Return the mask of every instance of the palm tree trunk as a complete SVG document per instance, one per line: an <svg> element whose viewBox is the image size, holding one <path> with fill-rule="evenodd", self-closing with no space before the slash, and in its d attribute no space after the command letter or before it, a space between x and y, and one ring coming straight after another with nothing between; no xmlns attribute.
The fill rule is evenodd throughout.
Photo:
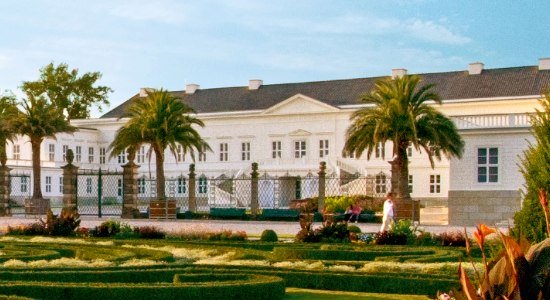
<svg viewBox="0 0 550 300"><path fill-rule="evenodd" d="M165 183L164 164L163 166L164 158L164 153L163 149L159 149L158 147L153 147L155 153L156 169L156 173L157 183L156 188L157 200L160 201L164 201L166 200L165 191Z"/></svg>
<svg viewBox="0 0 550 300"><path fill-rule="evenodd" d="M31 137L32 160L33 178L33 192L32 199L41 199L43 198L41 190L41 164L40 159L41 151L40 147L42 142L42 138L35 138Z"/></svg>
<svg viewBox="0 0 550 300"><path fill-rule="evenodd" d="M392 186L391 190L395 198L400 199L409 199L410 201L410 196L408 186L408 163L407 150L408 143L400 143L402 144L406 144L407 146L403 147L403 145L398 146L394 146L394 159L390 162L391 166L391 180Z"/></svg>

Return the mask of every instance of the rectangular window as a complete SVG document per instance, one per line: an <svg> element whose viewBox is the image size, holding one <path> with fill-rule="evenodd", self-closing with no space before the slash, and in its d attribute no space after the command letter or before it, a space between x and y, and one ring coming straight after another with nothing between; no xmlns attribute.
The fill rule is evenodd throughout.
<svg viewBox="0 0 550 300"><path fill-rule="evenodd" d="M198 183L198 192L202 194L206 193L207 191L207 178L205 177L200 177Z"/></svg>
<svg viewBox="0 0 550 300"><path fill-rule="evenodd" d="M86 178L86 192L87 194L91 194L92 192L92 178Z"/></svg>
<svg viewBox="0 0 550 300"><path fill-rule="evenodd" d="M410 144L409 145L407 148L407 155L408 157L412 157L413 153L413 146L414 145Z"/></svg>
<svg viewBox="0 0 550 300"><path fill-rule="evenodd" d="M408 188L409 194L412 194L413 192L413 175L408 175Z"/></svg>
<svg viewBox="0 0 550 300"><path fill-rule="evenodd" d="M121 164L125 164L126 162L126 151L121 151L123 152L120 152L117 158L118 158L118 163Z"/></svg>
<svg viewBox="0 0 550 300"><path fill-rule="evenodd" d="M54 162L55 160L55 144L49 144L48 147L48 159L50 162Z"/></svg>
<svg viewBox="0 0 550 300"><path fill-rule="evenodd" d="M50 176L46 176L45 179L45 189L47 193L50 193L51 192L52 184L52 177Z"/></svg>
<svg viewBox="0 0 550 300"><path fill-rule="evenodd" d="M204 144L201 148L201 149L198 154L198 161L201 162L205 162L207 158L206 155L206 150L207 150L205 145Z"/></svg>
<svg viewBox="0 0 550 300"><path fill-rule="evenodd" d="M182 194L186 193L187 189L187 182L186 178L180 177L178 179L177 189L177 193Z"/></svg>
<svg viewBox="0 0 550 300"><path fill-rule="evenodd" d="M478 148L478 154L477 152L478 160L478 183L494 182L498 182L498 164L499 160L498 155L498 148L494 147L488 148Z"/></svg>
<svg viewBox="0 0 550 300"><path fill-rule="evenodd" d="M306 156L306 141L302 140L300 141L295 141L294 146L295 154L295 158L301 158Z"/></svg>
<svg viewBox="0 0 550 300"><path fill-rule="evenodd" d="M22 193L24 193L28 192L28 181L29 177L21 177L21 182L20 189Z"/></svg>
<svg viewBox="0 0 550 300"><path fill-rule="evenodd" d="M138 150L137 153L136 158L137 156L137 163L145 163L145 146L141 146Z"/></svg>
<svg viewBox="0 0 550 300"><path fill-rule="evenodd" d="M241 145L241 155L242 161L249 161L250 159L250 142L243 142Z"/></svg>
<svg viewBox="0 0 550 300"><path fill-rule="evenodd" d="M219 152L220 157L220 161L228 161L228 144L226 143L220 143L220 154Z"/></svg>
<svg viewBox="0 0 550 300"><path fill-rule="evenodd" d="M382 173L375 176L375 189L377 194L385 194L386 192L386 175Z"/></svg>
<svg viewBox="0 0 550 300"><path fill-rule="evenodd" d="M59 179L59 193L63 194L64 190L63 180L63 176L60 176Z"/></svg>
<svg viewBox="0 0 550 300"><path fill-rule="evenodd" d="M99 150L99 156L100 164L105 164L106 162L106 148L102 147Z"/></svg>
<svg viewBox="0 0 550 300"><path fill-rule="evenodd" d="M138 186L138 193L140 194L144 194L145 192L146 185L146 181L145 178L138 178L137 182Z"/></svg>
<svg viewBox="0 0 550 300"><path fill-rule="evenodd" d="M281 158L282 154L281 141L273 141L272 144L272 158L274 159Z"/></svg>
<svg viewBox="0 0 550 300"><path fill-rule="evenodd" d="M120 197L124 196L123 195L123 181L122 179L118 179L117 182L117 195Z"/></svg>
<svg viewBox="0 0 550 300"><path fill-rule="evenodd" d="M375 150L375 158L383 158L384 156L384 145L380 142L378 143L377 144Z"/></svg>
<svg viewBox="0 0 550 300"><path fill-rule="evenodd" d="M329 140L327 139L323 140L320 140L319 143L319 157L322 158L327 157L329 154Z"/></svg>
<svg viewBox="0 0 550 300"><path fill-rule="evenodd" d="M20 145L16 144L14 144L13 147L13 159L15 160L19 160L20 158Z"/></svg>
<svg viewBox="0 0 550 300"><path fill-rule="evenodd" d="M76 146L75 150L76 154L75 152L75 158L76 162L81 162L82 154L82 147L80 146Z"/></svg>
<svg viewBox="0 0 550 300"><path fill-rule="evenodd" d="M64 162L68 161L66 159L66 155L69 148L69 146L67 145L63 145L62 150L63 148L63 162Z"/></svg>
<svg viewBox="0 0 550 300"><path fill-rule="evenodd" d="M88 150L88 161L89 163L93 163L94 161L94 149L93 147L89 147Z"/></svg>
<svg viewBox="0 0 550 300"><path fill-rule="evenodd" d="M183 150L183 146L182 145L178 145L177 148L177 156L176 158L177 162L184 162L185 160L185 155Z"/></svg>
<svg viewBox="0 0 550 300"><path fill-rule="evenodd" d="M430 175L430 193L432 194L441 192L441 179L440 175Z"/></svg>

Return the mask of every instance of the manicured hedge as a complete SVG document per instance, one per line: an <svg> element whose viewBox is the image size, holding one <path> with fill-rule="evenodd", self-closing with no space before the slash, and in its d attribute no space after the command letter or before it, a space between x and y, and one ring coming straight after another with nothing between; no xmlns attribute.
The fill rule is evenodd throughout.
<svg viewBox="0 0 550 300"><path fill-rule="evenodd" d="M9 286L9 282L19 282L18 286L23 285L22 281L57 282L58 284L65 283L72 285L78 283L96 290L100 286L106 287L112 285L118 289L125 285L130 285L134 288L143 288L132 284L137 283L169 290L169 287L157 285L158 282L167 283L171 282L176 274L199 274L205 280L209 277L228 273L265 275L283 278L286 286L292 287L316 289L405 294L433 295L437 290L449 290L454 287L458 287L458 280L454 278L447 278L439 274L391 273L364 274L357 272L330 272L314 270L309 271L266 267L238 266L191 266L172 268L168 267L158 268L121 268L114 270L104 270L38 271L0 271L0 278L5 281L0 283L0 290L7 294L14 294L40 298L33 294L19 294L12 289L4 291L4 285ZM170 293L166 292L165 296L171 298ZM262 300L265 296L258 296ZM178 281L183 281L180 276ZM216 280L206 280L211 282ZM79 287L73 289L83 289Z"/></svg>
<svg viewBox="0 0 550 300"><path fill-rule="evenodd" d="M168 252L160 250L140 248L134 248L115 246L105 246L94 244L63 244L41 243L17 243L7 242L2 250L4 255L0 256L0 263L4 262L10 259L15 259L23 261L46 260L58 259L62 257L75 258L85 260L102 259L110 261L125 261L131 259L147 259L159 261L170 262L174 261L173 255Z"/></svg>
<svg viewBox="0 0 550 300"><path fill-rule="evenodd" d="M142 272L136 271L132 277L139 283L121 282L110 282L103 278L97 277L95 281L86 282L84 277L76 275L77 282L56 281L0 281L0 287L3 293L7 294L44 299L100 299L104 300L111 299L203 299L282 299L284 295L284 284L282 279L278 277L249 274L229 274L215 275L210 273L201 275L175 274L169 271L164 274L171 274L172 281L161 281L159 277L154 281L140 282Z"/></svg>
<svg viewBox="0 0 550 300"><path fill-rule="evenodd" d="M445 250L414 248L406 250L401 248L393 250L388 250L372 248L366 248L354 250L342 250L320 249L303 248L274 247L272 259L277 260L302 259L313 260L329 260L352 261L371 261L376 260L402 262L406 261L411 262L430 262L457 261L461 256L460 251L449 251Z"/></svg>

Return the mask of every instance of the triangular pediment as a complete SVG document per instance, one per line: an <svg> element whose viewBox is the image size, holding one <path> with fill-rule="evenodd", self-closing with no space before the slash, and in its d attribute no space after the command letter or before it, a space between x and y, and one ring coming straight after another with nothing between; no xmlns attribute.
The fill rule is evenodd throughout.
<svg viewBox="0 0 550 300"><path fill-rule="evenodd" d="M290 114L299 114L318 113L337 112L340 110L335 107L322 102L313 98L301 94L297 94L265 110L262 114L273 114L271 115L283 114L287 115Z"/></svg>
<svg viewBox="0 0 550 300"><path fill-rule="evenodd" d="M301 129L299 129L289 133L289 136L307 136L311 135L311 132Z"/></svg>

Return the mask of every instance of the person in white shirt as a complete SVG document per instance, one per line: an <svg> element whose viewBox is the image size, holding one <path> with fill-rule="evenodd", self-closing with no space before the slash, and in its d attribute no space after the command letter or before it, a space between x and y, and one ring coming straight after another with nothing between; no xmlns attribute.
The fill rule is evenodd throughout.
<svg viewBox="0 0 550 300"><path fill-rule="evenodd" d="M382 224L380 230L380 232L387 231L389 228L393 219L394 215L394 211L393 206L394 206L393 199L393 195L391 192L387 193L383 208L383 215Z"/></svg>

